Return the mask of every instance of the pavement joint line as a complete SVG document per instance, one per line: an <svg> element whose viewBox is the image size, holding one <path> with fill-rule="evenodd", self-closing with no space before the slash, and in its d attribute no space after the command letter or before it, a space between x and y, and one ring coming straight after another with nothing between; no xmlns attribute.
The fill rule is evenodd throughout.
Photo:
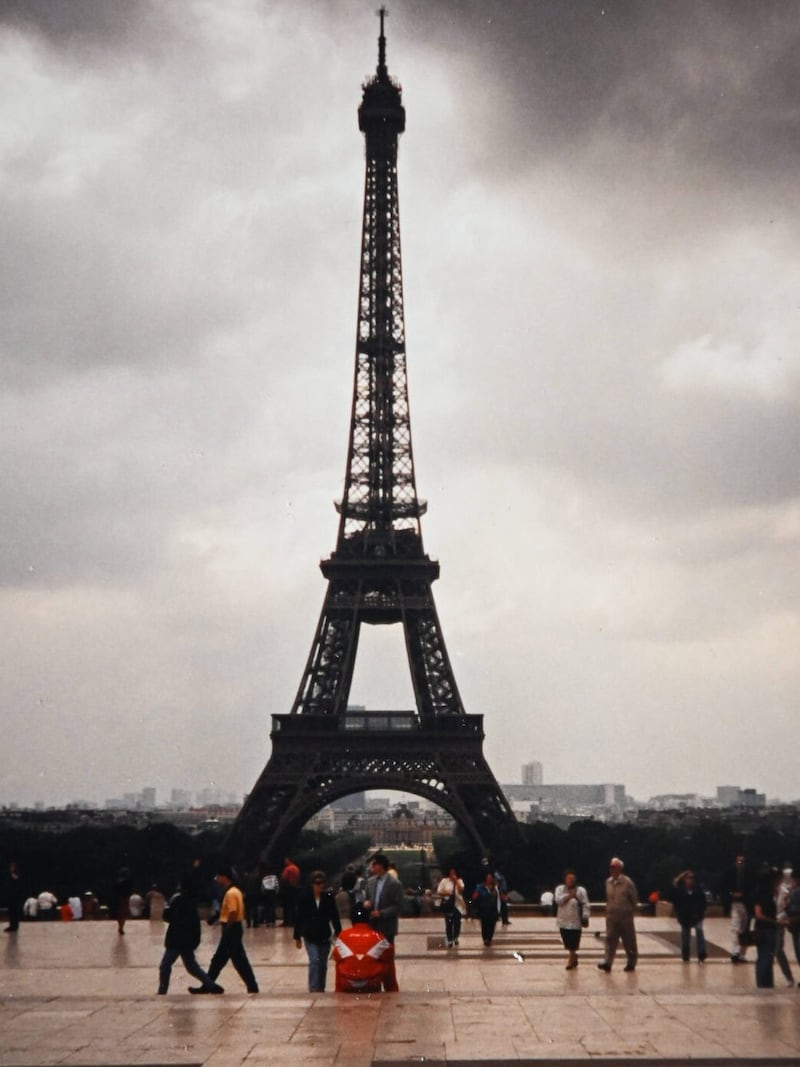
<svg viewBox="0 0 800 1067"><path fill-rule="evenodd" d="M796 1067L800 1062L799 1057L781 1057L759 1056L734 1058L714 1057L643 1057L637 1056L617 1057L591 1056L578 1058L546 1058L438 1059L433 1057L419 1056L403 1060L372 1059L371 1067L415 1067L423 1061L427 1067L585 1067L589 1063L596 1063L604 1067L629 1067L633 1062L639 1067Z"/></svg>

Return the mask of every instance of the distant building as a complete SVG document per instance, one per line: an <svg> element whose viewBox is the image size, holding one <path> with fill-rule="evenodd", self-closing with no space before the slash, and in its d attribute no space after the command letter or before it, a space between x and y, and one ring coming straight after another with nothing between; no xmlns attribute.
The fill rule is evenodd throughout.
<svg viewBox="0 0 800 1067"><path fill-rule="evenodd" d="M706 808L712 806L712 801L702 797L695 793L689 794L664 794L651 797L644 807L656 810L672 810Z"/></svg>
<svg viewBox="0 0 800 1067"><path fill-rule="evenodd" d="M717 803L722 807L757 809L762 809L766 807L766 794L756 792L755 788L742 788L738 786L717 786Z"/></svg>
<svg viewBox="0 0 800 1067"><path fill-rule="evenodd" d="M353 811L364 810L366 806L366 795L364 790L341 798L331 803L331 807L336 811Z"/></svg>
<svg viewBox="0 0 800 1067"><path fill-rule="evenodd" d="M522 784L526 786L540 786L543 782L543 766L541 762L533 761L522 766Z"/></svg>
<svg viewBox="0 0 800 1067"><path fill-rule="evenodd" d="M240 803L239 798L234 794L223 790L216 786L209 786L197 792L196 797L196 802L197 806L204 808L216 806L222 806L226 807Z"/></svg>
<svg viewBox="0 0 800 1067"><path fill-rule="evenodd" d="M527 812L532 816L548 814L576 815L590 818L594 813L605 812L620 814L626 805L625 785L609 783L597 784L576 784L500 785L518 818Z"/></svg>
<svg viewBox="0 0 800 1067"><path fill-rule="evenodd" d="M176 788L172 788L170 798L169 807L173 809L182 810L188 809L192 806L193 796L190 790Z"/></svg>

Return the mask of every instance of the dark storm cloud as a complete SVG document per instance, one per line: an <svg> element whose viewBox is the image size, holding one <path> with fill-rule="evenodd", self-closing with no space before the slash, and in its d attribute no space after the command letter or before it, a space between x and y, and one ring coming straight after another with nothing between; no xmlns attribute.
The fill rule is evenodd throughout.
<svg viewBox="0 0 800 1067"><path fill-rule="evenodd" d="M159 5L149 0L4 0L0 7L0 27L4 24L38 36L57 48L78 48L127 50L135 46L152 47L154 30L163 33L167 5Z"/></svg>
<svg viewBox="0 0 800 1067"><path fill-rule="evenodd" d="M576 148L580 154L593 139L614 137L616 152L630 150L652 154L651 164L671 170L682 165L741 168L739 180L783 171L798 162L800 139L790 134L797 121L799 94L795 60L800 42L800 6L793 0L765 0L756 4L730 0L670 0L660 3L583 0L489 4L478 3L440 3L424 22L427 41L455 66L464 97L480 112L481 144L475 143L471 165L502 170L535 165L539 154ZM467 135L471 124L468 110L463 114ZM411 5L422 16L422 5Z"/></svg>

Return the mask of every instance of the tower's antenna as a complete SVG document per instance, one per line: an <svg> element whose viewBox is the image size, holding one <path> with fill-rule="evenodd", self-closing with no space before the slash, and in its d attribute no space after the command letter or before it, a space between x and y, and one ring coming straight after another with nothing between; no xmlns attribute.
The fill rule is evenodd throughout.
<svg viewBox="0 0 800 1067"><path fill-rule="evenodd" d="M378 12L380 20L379 52L377 72L379 77L384 78L388 76L386 64L386 41L384 31L384 20L388 13L386 7L382 6Z"/></svg>

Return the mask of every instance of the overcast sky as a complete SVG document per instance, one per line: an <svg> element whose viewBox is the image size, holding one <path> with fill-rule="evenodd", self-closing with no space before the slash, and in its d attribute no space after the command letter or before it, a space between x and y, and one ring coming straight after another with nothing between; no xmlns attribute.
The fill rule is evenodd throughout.
<svg viewBox="0 0 800 1067"><path fill-rule="evenodd" d="M399 161L409 380L418 491L429 502L424 545L443 570L433 592L466 710L485 715L486 757L500 781L519 781L522 762L541 760L547 782L622 782L636 798L740 783L788 800L800 796L796 748L800 678L800 310L798 0L483 0L393 0L387 24L389 72L402 84L407 120ZM172 786L247 792L269 757L270 715L291 709L326 588L317 563L334 549L350 417L364 160L355 109L377 59L376 3L245 0L4 0L0 6L0 360L0 713L0 803L100 799L153 785L164 800ZM350 700L374 708L413 706L399 628L364 632Z"/></svg>

